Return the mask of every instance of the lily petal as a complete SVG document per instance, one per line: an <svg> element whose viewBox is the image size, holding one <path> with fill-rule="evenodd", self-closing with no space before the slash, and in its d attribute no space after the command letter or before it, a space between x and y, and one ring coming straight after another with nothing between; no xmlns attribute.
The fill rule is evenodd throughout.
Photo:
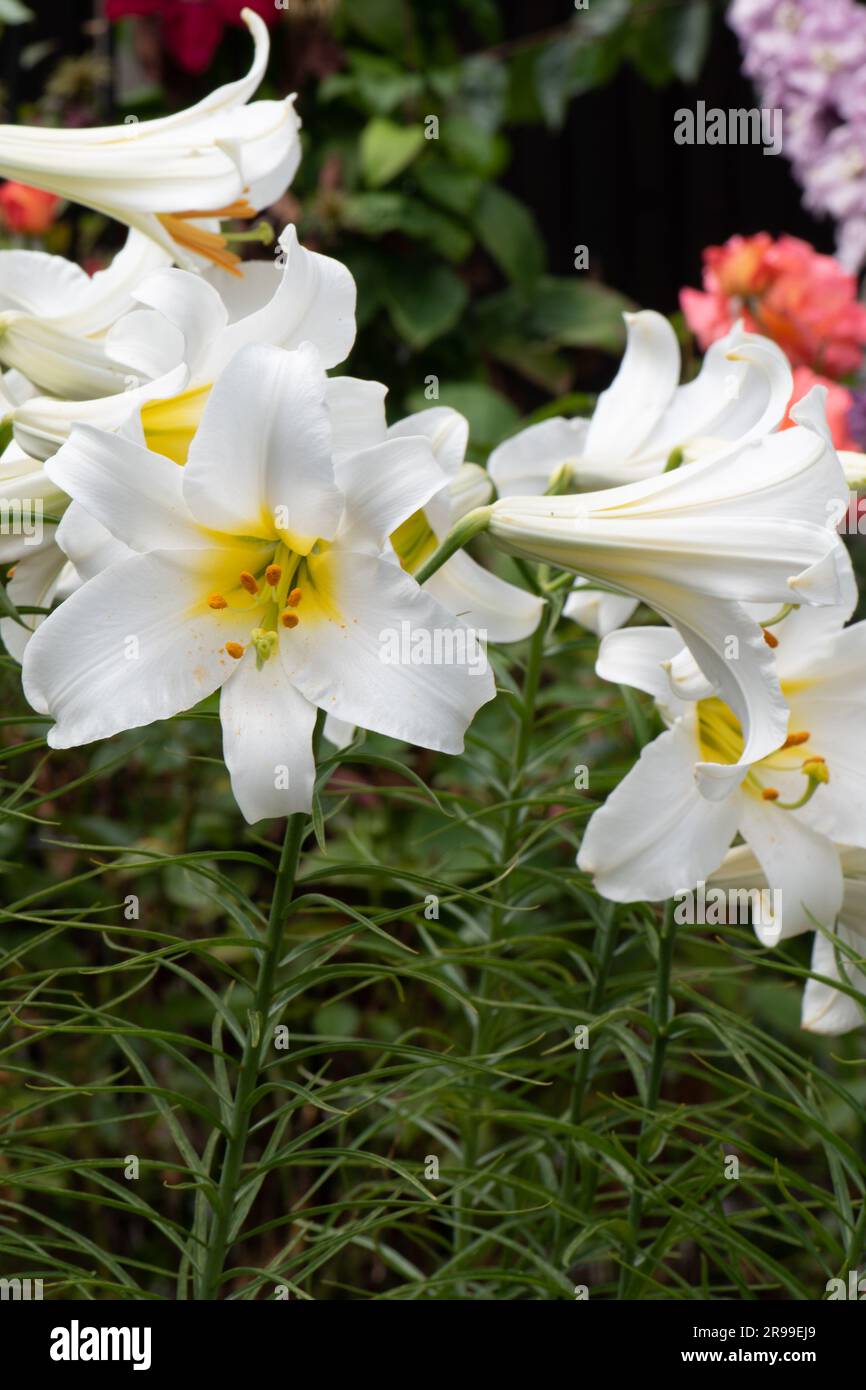
<svg viewBox="0 0 866 1390"><path fill-rule="evenodd" d="M464 462L469 435L469 427L467 419L454 409L447 407L430 407L407 417L390 427L388 431L389 438L422 435L428 439L438 463L448 478L455 478Z"/></svg>
<svg viewBox="0 0 866 1390"><path fill-rule="evenodd" d="M257 669L254 651L248 650L222 687L220 701L224 759L230 774L233 794L247 822L252 824L269 817L278 817L311 810L315 774L312 740L317 710L290 684L279 661L270 658Z"/></svg>
<svg viewBox="0 0 866 1390"><path fill-rule="evenodd" d="M488 640L497 643L508 643L523 640L535 631L543 613L543 599L509 583L477 563L463 551L458 551L423 586L442 606L475 631L485 633Z"/></svg>
<svg viewBox="0 0 866 1390"><path fill-rule="evenodd" d="M782 907L781 920L755 925L756 934L764 945L774 945L782 940L814 929L816 921L829 930L833 928L843 901L843 880L838 851L831 841L813 830L798 816L744 794L740 799L739 831L754 852L771 887L780 890Z"/></svg>
<svg viewBox="0 0 866 1390"><path fill-rule="evenodd" d="M91 578L118 560L130 558L135 552L118 539L78 503L72 500L63 516L56 534L57 544L67 557L82 582Z"/></svg>
<svg viewBox="0 0 866 1390"><path fill-rule="evenodd" d="M494 680L482 653L473 652L460 661L466 629L395 564L371 555L346 552L333 548L307 560L309 584L304 589L300 623L279 646L286 674L308 700L344 721L394 738L451 753L462 751L464 730L478 708L494 696ZM443 653L456 659L427 664L388 660L391 639L398 644L404 630L409 641L416 634L432 643L439 632Z"/></svg>
<svg viewBox="0 0 866 1390"><path fill-rule="evenodd" d="M366 449L382 443L387 436L385 405L387 387L378 382L343 376L327 379L326 396L332 433L332 455L335 466Z"/></svg>
<svg viewBox="0 0 866 1390"><path fill-rule="evenodd" d="M590 422L586 419L557 417L528 427L496 447L489 456L487 467L500 497L541 495L545 493L554 474L563 466L576 470L583 453Z"/></svg>
<svg viewBox="0 0 866 1390"><path fill-rule="evenodd" d="M306 341L312 343L318 351L325 369L335 367L348 356L355 338L356 285L348 268L335 259L306 249L299 244L295 227L289 224L279 238L285 265L269 267L275 288L267 304L229 324L221 338L216 339L197 367L197 374L204 379L213 380L240 348L251 343L266 342L292 351Z"/></svg>
<svg viewBox="0 0 866 1390"><path fill-rule="evenodd" d="M77 501L118 540L138 552L161 549L194 549L213 546L213 535L204 531L194 519L183 497L182 470L168 459L118 435L83 425L74 426L70 439L46 465L46 470L56 485Z"/></svg>
<svg viewBox="0 0 866 1390"><path fill-rule="evenodd" d="M637 763L589 821L578 857L578 868L591 875L600 894L617 902L665 899L693 887L719 865L736 832L740 794L736 792L721 802L706 801L695 787L694 766L698 751L694 723L684 718L645 747Z"/></svg>
<svg viewBox="0 0 866 1390"><path fill-rule="evenodd" d="M345 519L340 531L341 541L348 549L362 549L371 543L378 552L392 533L409 517L422 508L434 494L447 485L447 477L425 436L395 436L336 464L335 478L346 499Z"/></svg>
<svg viewBox="0 0 866 1390"><path fill-rule="evenodd" d="M584 459L588 467L617 463L637 451L653 430L676 390L680 374L680 354L675 332L665 316L651 310L625 315L628 338L625 354L612 385L600 395L586 436Z"/></svg>
<svg viewBox="0 0 866 1390"><path fill-rule="evenodd" d="M66 401L44 396L33 397L15 408L11 418L16 441L31 457L47 460L62 446L75 423L89 424L107 430L116 430L146 402L178 395L185 387L188 374L185 365L180 365L162 377L135 388L109 396L85 401Z"/></svg>
<svg viewBox="0 0 866 1390"><path fill-rule="evenodd" d="M52 747L65 748L90 742L188 710L227 681L235 665L224 649L227 640L243 643L249 631L249 616L242 611L209 609L206 596L222 580L236 580L235 559L220 572L219 555L212 552L156 551L111 565L66 599L37 630L24 653L22 680L25 694L33 707L57 720L47 739Z"/></svg>
<svg viewBox="0 0 866 1390"><path fill-rule="evenodd" d="M593 589L588 581L578 578L563 607L563 616L595 633L598 637L603 638L628 622L639 605L639 601L631 597Z"/></svg>
<svg viewBox="0 0 866 1390"><path fill-rule="evenodd" d="M343 513L343 496L335 482L331 454L331 428L326 402L326 379L316 350L309 344L293 352L262 345L243 347L216 382L210 394L182 472L184 498L199 523L219 531L265 537L282 535L297 553L306 553L317 539L332 539Z"/></svg>
<svg viewBox="0 0 866 1390"><path fill-rule="evenodd" d="M49 544L18 561L14 576L7 585L8 597L17 608L30 606L50 608L64 579L64 573L68 568L68 559L56 544ZM0 635L9 655L20 663L32 634L45 619L41 614L22 614L24 626L10 618L0 619Z"/></svg>
<svg viewBox="0 0 866 1390"><path fill-rule="evenodd" d="M665 625L614 630L604 637L599 647L595 670L600 679L640 690L650 695L659 705L670 707L673 719L686 711L682 701L674 701L667 667L681 649L681 639L676 630Z"/></svg>
<svg viewBox="0 0 866 1390"><path fill-rule="evenodd" d="M806 983L802 1002L801 1025L804 1030L823 1035L837 1036L864 1025L866 1018L863 1005L852 997L822 980L811 978ZM866 957L866 934L845 923L843 916L830 936L816 931L810 968L814 974L844 983L866 995L866 972L837 947L837 942L862 959Z"/></svg>
<svg viewBox="0 0 866 1390"><path fill-rule="evenodd" d="M669 407L629 468L641 467L644 477L661 470L671 451L680 446L688 451L689 441L706 440L720 452L742 446L776 429L785 417L794 385L790 366L782 350L769 339L743 332L741 325L736 325L729 334L709 347L697 378L678 389Z"/></svg>
<svg viewBox="0 0 866 1390"><path fill-rule="evenodd" d="M197 384L199 379L198 366L206 359L214 340L218 341L227 328L228 312L217 289L203 277L180 269L165 267L147 276L136 289L135 300L148 309L153 310L175 328L180 336L167 337L163 328L148 313L132 313L118 321L107 336L108 351L118 360L137 370L148 370L155 361L162 362L165 354L165 344L173 342L181 351L181 356L162 365L162 372L184 361L189 369L191 379Z"/></svg>

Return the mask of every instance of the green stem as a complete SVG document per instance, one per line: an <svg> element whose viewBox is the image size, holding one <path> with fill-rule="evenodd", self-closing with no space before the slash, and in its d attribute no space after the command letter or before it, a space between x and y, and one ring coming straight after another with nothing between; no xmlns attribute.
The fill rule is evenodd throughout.
<svg viewBox="0 0 866 1390"><path fill-rule="evenodd" d="M508 800L513 803L519 792L534 725L535 709L540 680L549 609L545 603L537 627L531 637L520 710L520 722L511 765L508 793ZM488 992L488 971L483 967L479 974L478 991L479 995L478 1016L472 1040L471 1057L477 1057L484 1054L489 1034L489 1017L482 1002ZM474 1167L477 1160L484 1116L473 1110L469 1115L464 1134L463 1151L463 1167L467 1171ZM508 809L500 856L503 866L509 863L515 852L519 807L512 804ZM461 1212L469 1211L469 1201L462 1194L455 1204L456 1223L454 1237L455 1251L461 1251L467 1238L459 1225ZM489 938L492 945L499 935L504 912L504 903L500 899L493 910Z"/></svg>
<svg viewBox="0 0 866 1390"><path fill-rule="evenodd" d="M250 1123L251 1098L258 1082L263 1053L269 1042L268 1019L273 995L276 970L282 946L284 925L293 894L298 861L307 823L306 813L292 814L288 819L276 877L263 950L259 952L257 982L236 1089L231 1108L230 1128L225 1150L217 1197L217 1204L209 1239L202 1284L202 1300L212 1300L218 1297L226 1257L233 1243L232 1226L237 1190L243 1164Z"/></svg>
<svg viewBox="0 0 866 1390"><path fill-rule="evenodd" d="M637 1163L639 1168L648 1160L647 1152L659 1097L669 1034L668 1002L672 961L675 938L674 904L671 899L665 905L659 936L655 983L652 1006L653 1037L645 1109L647 1113L641 1124L637 1147ZM643 1197L639 1187L639 1174L635 1174L628 1214L629 1233L628 1256L621 1266L618 1293L618 1299L628 1298L632 1280L632 1270L628 1267L633 1261L638 1243L639 1230L643 1209Z"/></svg>
<svg viewBox="0 0 866 1390"><path fill-rule="evenodd" d="M440 569L443 564L477 535L488 528L492 505L477 508L465 514L455 525L435 552L413 576L421 586Z"/></svg>
<svg viewBox="0 0 866 1390"><path fill-rule="evenodd" d="M502 854L503 865L507 865L515 851L520 807L514 803L522 785L523 773L533 732L536 708L548 622L548 605L544 604L538 625L531 638L520 711L520 719L517 739L514 746L508 792L509 805L503 841ZM501 921L501 909L497 909L495 920L496 929Z"/></svg>
<svg viewBox="0 0 866 1390"><path fill-rule="evenodd" d="M592 1019L602 1008L616 940L616 903L603 902L595 934L594 951L596 970L588 1001L587 1010ZM570 1123L575 1126L581 1124L586 1089L590 1072L590 1048L578 1050L570 1107ZM566 1152L561 1191L563 1206L571 1206L574 1202L577 1173L578 1145L571 1141ZM557 1238L555 1243L558 1249L562 1218L561 1212L557 1221ZM583 1199L586 1189L580 1194Z"/></svg>

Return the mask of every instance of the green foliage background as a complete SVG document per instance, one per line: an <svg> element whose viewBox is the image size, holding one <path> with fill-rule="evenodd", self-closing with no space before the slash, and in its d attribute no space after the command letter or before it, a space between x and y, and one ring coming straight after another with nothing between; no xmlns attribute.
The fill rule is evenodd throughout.
<svg viewBox="0 0 866 1390"><path fill-rule="evenodd" d="M656 730L650 705L594 679L595 640L557 617L565 590L554 574L524 570L524 580L548 595L547 619L534 641L494 654L500 694L471 727L465 756L452 760L367 735L337 755L323 742L319 792L283 934L270 1019L255 1016L254 993L282 827L245 828L230 795L213 701L185 716L84 750L48 752L45 721L26 709L14 661L1 659L0 1001L0 1275L44 1277L47 1297L150 1299L290 1297L337 1299L571 1299L582 1284L593 1298L820 1298L829 1278L864 1261L864 1066L858 1034L828 1041L799 1031L799 1002L810 942L799 939L767 952L747 929L678 928L674 937L656 907L611 908L574 867L583 824ZM441 399L469 415L475 460L533 413L592 407L582 387L583 350L615 354L621 345L620 295L586 277L551 278L534 216L502 186L515 122L561 122L568 104L628 61L653 83L699 71L710 7L597 0L554 36L505 46L494 4L351 0L328 19L340 65L301 91L307 151L295 189L302 238L347 260L359 281L360 338L346 369L390 383L393 415L424 405L424 378L440 377ZM263 1050L242 1167L222 1211L229 1247L224 1274L209 1286L204 1266L221 1218L219 1183L228 1134L237 1130L240 1061L260 1036ZM91 219L67 220L73 251L110 233ZM439 114L440 140L424 139L425 117ZM275 1024L289 1028L288 1050L272 1044ZM724 1178L729 1155L739 1157L739 1181ZM271 89L283 91L276 41ZM590 1048L575 1047L578 1026L589 1025Z"/></svg>

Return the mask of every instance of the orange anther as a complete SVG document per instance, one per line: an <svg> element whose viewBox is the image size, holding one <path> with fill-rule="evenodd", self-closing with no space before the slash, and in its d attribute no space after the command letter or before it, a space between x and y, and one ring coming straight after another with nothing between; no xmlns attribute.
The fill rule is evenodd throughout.
<svg viewBox="0 0 866 1390"><path fill-rule="evenodd" d="M807 742L811 736L808 730L789 733L783 745L784 748L794 747L799 746Z"/></svg>

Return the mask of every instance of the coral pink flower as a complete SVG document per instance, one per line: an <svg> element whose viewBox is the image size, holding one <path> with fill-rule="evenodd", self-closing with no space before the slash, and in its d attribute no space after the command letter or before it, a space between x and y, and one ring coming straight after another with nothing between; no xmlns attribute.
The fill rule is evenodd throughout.
<svg viewBox="0 0 866 1390"><path fill-rule="evenodd" d="M16 233L43 234L53 225L61 199L55 195L14 181L7 181L0 188L0 217L8 230Z"/></svg>
<svg viewBox="0 0 866 1390"><path fill-rule="evenodd" d="M742 317L748 330L769 336L783 348L794 367L806 367L835 379L854 371L861 365L866 337L866 306L858 303L856 280L831 257L817 253L809 243L786 235L775 241L765 232L751 237L733 236L724 246L707 248L703 255L703 291L686 288L680 294L681 308L703 351L730 330L734 322Z"/></svg>
<svg viewBox="0 0 866 1390"><path fill-rule="evenodd" d="M160 19L165 47L175 61L188 72L199 73L208 68L227 25L241 26L240 11L245 8L254 9L269 25L277 23L280 14L272 0L109 0L106 8L108 20L118 20L128 16L153 15Z"/></svg>
<svg viewBox="0 0 866 1390"><path fill-rule="evenodd" d="M827 391L825 405L827 420L835 447L839 450L861 451L862 445L850 434L849 415L852 404L852 393L845 387L813 372L809 367L794 368L793 375L794 386L786 417L780 429L791 428L796 423L790 417L790 409L814 386L824 386Z"/></svg>

